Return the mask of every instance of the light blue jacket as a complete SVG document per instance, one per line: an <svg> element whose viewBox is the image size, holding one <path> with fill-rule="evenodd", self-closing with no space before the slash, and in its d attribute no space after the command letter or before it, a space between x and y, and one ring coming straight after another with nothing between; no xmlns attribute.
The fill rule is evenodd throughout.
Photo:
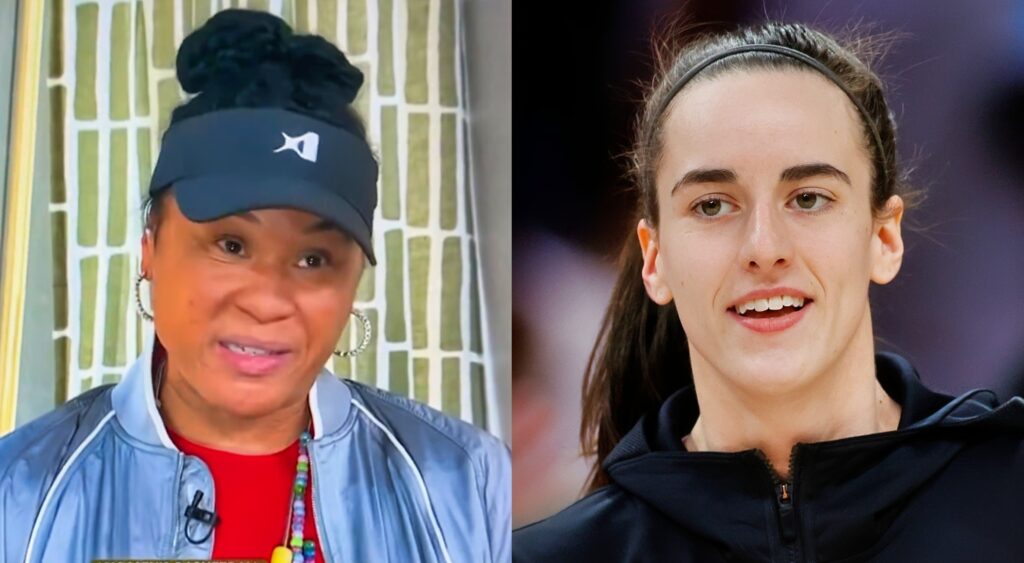
<svg viewBox="0 0 1024 563"><path fill-rule="evenodd" d="M337 377L325 370L318 377L308 397L316 432L309 447L313 477L313 510L326 561L331 563L510 562L511 484L509 452L501 441L472 426L446 416L422 404ZM193 540L206 536L206 525L184 516L196 490L204 493L200 507L215 512L216 496L210 470L199 458L185 455L172 444L155 404L150 364L149 349L117 385L94 389L0 439L0 563L81 563L96 559L210 559L216 531L203 543L193 545L184 534L188 523Z"/></svg>

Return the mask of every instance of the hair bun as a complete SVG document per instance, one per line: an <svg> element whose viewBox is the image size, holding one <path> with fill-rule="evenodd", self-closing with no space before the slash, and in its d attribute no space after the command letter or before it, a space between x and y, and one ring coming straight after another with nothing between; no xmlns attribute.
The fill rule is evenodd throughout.
<svg viewBox="0 0 1024 563"><path fill-rule="evenodd" d="M292 29L281 19L269 13L251 10L230 9L216 13L202 26L186 37L179 48L176 60L176 69L178 80L185 91L192 94L201 92L222 81L229 83L237 81L240 77L269 61L282 60L287 56L289 38L292 37Z"/></svg>
<svg viewBox="0 0 1024 563"><path fill-rule="evenodd" d="M296 35L289 39L288 54L292 77L298 88L308 93L312 91L321 91L326 95L339 98L346 104L352 103L364 81L363 73L355 66L350 63L344 54L332 43L318 35Z"/></svg>

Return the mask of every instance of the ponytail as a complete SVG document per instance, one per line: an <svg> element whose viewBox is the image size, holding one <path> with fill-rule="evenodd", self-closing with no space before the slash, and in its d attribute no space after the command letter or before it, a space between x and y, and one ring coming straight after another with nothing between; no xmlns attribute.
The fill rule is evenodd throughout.
<svg viewBox="0 0 1024 563"><path fill-rule="evenodd" d="M643 414L655 408L675 391L691 383L692 378L687 341L674 305L659 306L648 297L641 275L643 256L638 242L630 237L624 245L620 257L620 273L586 369L583 385L583 400L580 436L584 454L597 457L588 479L587 490L591 491L608 483L608 477L602 466L604 460L626 432L630 430Z"/></svg>

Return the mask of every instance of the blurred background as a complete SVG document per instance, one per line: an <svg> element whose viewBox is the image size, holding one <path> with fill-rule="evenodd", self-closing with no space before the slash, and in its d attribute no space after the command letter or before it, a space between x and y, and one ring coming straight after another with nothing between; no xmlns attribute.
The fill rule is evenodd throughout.
<svg viewBox="0 0 1024 563"><path fill-rule="evenodd" d="M517 527L553 513L578 498L589 466L579 455L578 432L582 375L616 275L614 260L625 236L632 236L633 201L619 156L627 149L640 92L635 83L651 79L650 31L681 13L702 31L771 19L811 23L833 33L857 24L870 32L896 32L903 36L876 69L886 84L889 103L897 118L900 156L904 166L913 166L912 182L927 190L928 201L906 218L922 230L904 233L907 250L903 268L895 283L873 290L872 305L879 348L899 352L914 362L927 386L953 395L975 387L995 388L1001 397L1024 393L1024 28L1024 2L1010 0L971 3L949 0L864 0L859 2L606 0L587 3L586 14L570 3L518 4L513 18L516 35L514 98L516 107L513 209L513 520Z"/></svg>

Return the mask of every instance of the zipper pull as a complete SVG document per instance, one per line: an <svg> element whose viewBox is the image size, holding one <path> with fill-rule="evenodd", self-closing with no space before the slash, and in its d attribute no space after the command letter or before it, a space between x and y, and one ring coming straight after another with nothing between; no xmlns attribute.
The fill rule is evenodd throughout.
<svg viewBox="0 0 1024 563"><path fill-rule="evenodd" d="M797 525L796 518L792 503L792 495L791 486L786 483L780 483L776 488L776 497L779 519L779 527L782 540L786 543L791 543L795 541L797 537Z"/></svg>

